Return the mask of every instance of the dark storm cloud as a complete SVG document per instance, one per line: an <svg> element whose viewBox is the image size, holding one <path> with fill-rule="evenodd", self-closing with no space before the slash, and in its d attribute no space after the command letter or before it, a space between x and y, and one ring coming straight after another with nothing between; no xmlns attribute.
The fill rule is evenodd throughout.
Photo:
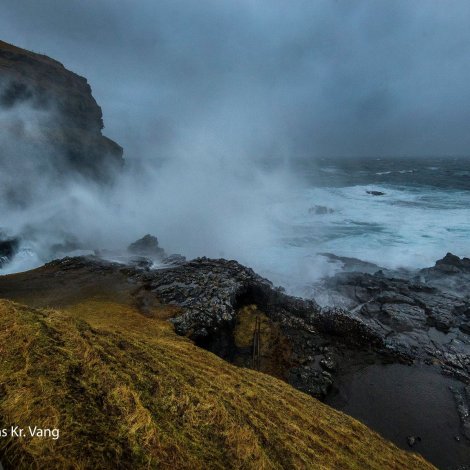
<svg viewBox="0 0 470 470"><path fill-rule="evenodd" d="M468 26L470 3L463 1L313 1L233 0L112 1L70 0L2 0L0 27L2 39L49 55L61 61L69 68L87 77L104 112L107 133L126 147L127 156L171 156L176 147L213 146L223 157L234 158L244 153L252 157L311 157L323 155L393 155L468 154L470 147L468 124L470 117L470 30Z"/></svg>

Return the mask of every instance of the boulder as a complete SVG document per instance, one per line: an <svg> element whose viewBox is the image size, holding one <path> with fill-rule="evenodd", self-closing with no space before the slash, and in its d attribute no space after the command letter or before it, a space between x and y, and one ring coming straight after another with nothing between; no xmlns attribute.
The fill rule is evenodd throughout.
<svg viewBox="0 0 470 470"><path fill-rule="evenodd" d="M334 212L334 210L326 206L319 205L315 205L310 208L309 209L309 214L313 214L320 215L330 214Z"/></svg>
<svg viewBox="0 0 470 470"><path fill-rule="evenodd" d="M127 249L130 254L146 257L162 260L166 256L164 251L159 245L157 237L148 234L140 239L130 244Z"/></svg>

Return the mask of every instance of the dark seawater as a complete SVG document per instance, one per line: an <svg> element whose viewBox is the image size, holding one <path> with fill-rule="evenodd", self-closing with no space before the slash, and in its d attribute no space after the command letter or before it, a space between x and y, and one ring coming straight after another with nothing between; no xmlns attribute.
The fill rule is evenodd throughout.
<svg viewBox="0 0 470 470"><path fill-rule="evenodd" d="M460 433L459 420L450 387L460 385L456 380L446 377L430 367L423 367L395 364L391 365L371 365L360 370L349 370L337 384L337 391L326 399L326 403L360 420L400 447L420 453L442 470L454 470L461 465L470 464L470 449L467 441ZM407 436L418 436L422 439L410 449L407 442Z"/></svg>
<svg viewBox="0 0 470 470"><path fill-rule="evenodd" d="M297 167L308 179L313 186L323 186L338 187L375 184L382 185L421 188L430 188L454 190L470 190L470 157L423 157L419 158L403 157L384 158L338 158L318 159L315 164L305 161L301 162Z"/></svg>

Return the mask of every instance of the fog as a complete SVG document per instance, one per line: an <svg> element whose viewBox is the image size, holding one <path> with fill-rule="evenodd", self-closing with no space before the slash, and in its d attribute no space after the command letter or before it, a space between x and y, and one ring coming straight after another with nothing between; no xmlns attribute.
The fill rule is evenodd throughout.
<svg viewBox="0 0 470 470"><path fill-rule="evenodd" d="M38 109L32 105L33 98L11 107L0 107L0 139L2 143L0 183L0 211L2 215L0 226L4 235L22 239L22 252L2 271L6 273L34 267L60 254L105 251L110 258L123 254L128 244L147 233L156 234L167 253L181 253L187 256L233 257L247 263L256 258L257 252L273 242L274 236L266 208L278 199L285 199L298 182L281 163L269 168L253 165L248 150L241 145L235 146L215 140L209 135L193 135L190 146L181 141L166 159L130 159L123 169L114 169L110 183L85 177L68 166L59 149L48 144L47 127L60 128L61 114L53 109ZM237 154L237 159L230 158L229 149Z"/></svg>
<svg viewBox="0 0 470 470"><path fill-rule="evenodd" d="M108 134L126 148L126 158L146 156L151 159L168 154L183 141L189 145L193 135L209 134L230 148L242 139L251 153L306 158L334 155L444 155L468 154L470 139L466 124L470 116L470 63L468 59L470 3L462 0L436 1L421 0L410 2L405 0L315 1L297 0L289 3L267 0L214 1L165 0L113 1L69 0L63 3L52 0L2 0L1 30L3 39L17 45L50 55L89 79L98 102L102 105ZM231 152L230 158L237 159L236 152Z"/></svg>
<svg viewBox="0 0 470 470"><path fill-rule="evenodd" d="M56 165L61 157L46 151L40 159L28 157L38 149L23 148L6 120L20 122L27 132L35 132L35 120L58 119L53 114L41 115L28 107L2 112L2 217L0 227L13 235L25 234L41 261L49 257L49 246L75 236L84 248L120 249L147 232L156 234L167 252L180 252L190 257L200 255L234 257L245 263L266 267L260 259L262 248L278 244L279 234L269 208L277 201L286 201L305 184L295 170L298 159L314 162L321 157L468 155L470 136L467 128L470 116L469 3L464 1L302 1L245 0L221 2L213 0L132 1L50 0L2 0L1 30L3 40L50 56L87 78L104 113L105 133L125 148L126 167L110 189L79 178L66 178ZM23 208L15 193L25 197L22 187L33 193ZM308 273L313 268L295 264L292 269Z"/></svg>

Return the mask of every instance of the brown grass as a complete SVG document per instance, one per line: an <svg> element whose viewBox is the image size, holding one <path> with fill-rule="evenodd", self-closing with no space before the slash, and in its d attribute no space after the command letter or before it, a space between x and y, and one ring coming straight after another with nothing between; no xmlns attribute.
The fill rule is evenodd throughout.
<svg viewBox="0 0 470 470"><path fill-rule="evenodd" d="M100 299L89 299L60 310L33 309L10 301L0 301L0 428L16 424L22 427L33 425L60 428L60 438L56 440L33 438L0 438L0 456L5 468L115 469L119 468L226 469L429 469L434 468L417 455L400 450L357 421L292 388L283 382L265 374L233 366L175 334L169 323L160 319L174 313L161 306L154 318L144 317L131 306Z"/></svg>

